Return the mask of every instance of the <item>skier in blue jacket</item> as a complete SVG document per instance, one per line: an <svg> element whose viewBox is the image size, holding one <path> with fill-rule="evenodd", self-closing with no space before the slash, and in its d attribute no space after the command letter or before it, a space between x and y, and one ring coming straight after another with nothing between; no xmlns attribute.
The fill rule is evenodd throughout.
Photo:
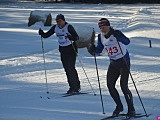
<svg viewBox="0 0 160 120"><path fill-rule="evenodd" d="M110 25L110 23L107 18L102 18L98 21L98 25L99 27L101 32L98 36L98 42L96 47L93 43L90 47L89 50L88 50L91 55L96 55L101 53L104 48L107 52L110 59L110 62L107 73L107 86L109 90L109 92L111 96L115 102L116 103L116 107L112 115L114 116L118 116L120 112L124 111L123 110L123 106L118 92L116 88L115 87L116 82L120 75L120 83L121 89L124 95L128 106L128 110L127 115L131 117L134 116L135 116L135 107L134 109L132 94L128 87L128 82L130 66L130 59L129 54L125 46L126 44L127 46L130 42L129 38L126 37L122 32L118 30L114 30Z"/></svg>

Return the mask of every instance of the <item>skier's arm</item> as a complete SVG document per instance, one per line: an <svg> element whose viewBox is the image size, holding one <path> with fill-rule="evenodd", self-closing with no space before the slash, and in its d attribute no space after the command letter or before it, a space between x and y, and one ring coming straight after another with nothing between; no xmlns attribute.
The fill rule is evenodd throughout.
<svg viewBox="0 0 160 120"><path fill-rule="evenodd" d="M74 41L76 41L80 38L79 37L77 33L72 25L69 25L68 27L68 31L71 35L66 36L71 40Z"/></svg>
<svg viewBox="0 0 160 120"><path fill-rule="evenodd" d="M128 45L130 42L129 38L124 35L121 31L117 30L115 30L114 33L114 35L118 41L124 43L122 44Z"/></svg>
<svg viewBox="0 0 160 120"><path fill-rule="evenodd" d="M39 32L39 36L40 34L43 38L47 38L54 34L55 33L54 29L55 31L55 27L57 25L52 26L50 30L45 33L44 32L44 31L40 29Z"/></svg>

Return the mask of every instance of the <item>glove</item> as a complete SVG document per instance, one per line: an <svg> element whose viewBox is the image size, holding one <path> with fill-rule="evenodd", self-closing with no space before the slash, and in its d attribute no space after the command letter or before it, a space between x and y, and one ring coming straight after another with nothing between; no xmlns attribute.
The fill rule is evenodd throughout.
<svg viewBox="0 0 160 120"><path fill-rule="evenodd" d="M93 44L92 44L88 47L88 51L91 55L95 55L96 46Z"/></svg>
<svg viewBox="0 0 160 120"><path fill-rule="evenodd" d="M67 33L67 36L66 36L69 40L73 40L73 39L72 35L71 35Z"/></svg>
<svg viewBox="0 0 160 120"><path fill-rule="evenodd" d="M43 35L44 33L42 29L40 27L39 31L39 35Z"/></svg>

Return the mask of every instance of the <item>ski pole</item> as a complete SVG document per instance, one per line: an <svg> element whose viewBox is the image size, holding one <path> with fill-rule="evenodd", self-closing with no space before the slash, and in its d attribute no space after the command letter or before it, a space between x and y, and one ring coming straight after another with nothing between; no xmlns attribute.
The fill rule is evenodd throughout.
<svg viewBox="0 0 160 120"><path fill-rule="evenodd" d="M78 56L78 53L77 53L72 41L71 42L71 43L75 53L76 53L76 55L78 58L80 64L83 70L83 72L84 72L90 86L92 91L94 94L95 95L96 95L95 91L94 91L92 86L86 73L81 61Z"/></svg>
<svg viewBox="0 0 160 120"><path fill-rule="evenodd" d="M94 52L94 57L96 69L98 82L99 86L100 95L102 107L103 114L105 114L104 109L103 101L101 88L99 76L98 70L96 56Z"/></svg>
<svg viewBox="0 0 160 120"><path fill-rule="evenodd" d="M44 63L44 68L45 76L46 84L47 92L45 93L49 94L48 87L47 77L46 66L45 59L44 50L43 39L41 35L41 38L42 50Z"/></svg>
<svg viewBox="0 0 160 120"><path fill-rule="evenodd" d="M134 86L138 96L143 109L145 113L145 116L148 117L147 113L144 106L141 98L135 83L133 79L132 75L130 71L125 58L123 56L123 59L127 67L127 69L128 71ZM124 55L120 45L118 41L117 39L117 41L118 45L120 49L122 55Z"/></svg>
<svg viewBox="0 0 160 120"><path fill-rule="evenodd" d="M94 94L95 95L96 95L95 91L94 91L89 79L86 73L84 68L80 59L78 57L79 63L80 63L86 77L90 86L92 91Z"/></svg>

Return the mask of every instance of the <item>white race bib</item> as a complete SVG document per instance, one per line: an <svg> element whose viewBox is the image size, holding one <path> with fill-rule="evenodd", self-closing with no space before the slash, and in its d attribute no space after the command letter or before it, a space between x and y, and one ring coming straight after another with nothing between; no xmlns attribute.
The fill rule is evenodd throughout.
<svg viewBox="0 0 160 120"><path fill-rule="evenodd" d="M108 57L109 55L110 59L116 60L123 57L126 53L126 49L125 45L120 42L118 42L116 38L112 35L108 38L106 39L101 33L101 41L104 46L104 47L107 51L108 53Z"/></svg>
<svg viewBox="0 0 160 120"><path fill-rule="evenodd" d="M68 25L70 24L66 24L64 28L61 29L57 26L59 25L56 25L55 30L55 32L58 38L59 45L62 46L67 46L71 44L71 41L66 37L68 33L69 35L68 29Z"/></svg>

